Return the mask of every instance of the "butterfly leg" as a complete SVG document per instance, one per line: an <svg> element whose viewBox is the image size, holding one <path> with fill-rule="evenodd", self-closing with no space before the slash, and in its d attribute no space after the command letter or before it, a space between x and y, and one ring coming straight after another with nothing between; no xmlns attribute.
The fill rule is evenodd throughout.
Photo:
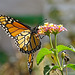
<svg viewBox="0 0 75 75"><path fill-rule="evenodd" d="M33 58L34 54L32 53L28 55L28 67L30 75L31 75L33 64Z"/></svg>
<svg viewBox="0 0 75 75"><path fill-rule="evenodd" d="M45 38L45 36L44 34L41 38L40 34L39 36L41 40L44 36Z"/></svg>

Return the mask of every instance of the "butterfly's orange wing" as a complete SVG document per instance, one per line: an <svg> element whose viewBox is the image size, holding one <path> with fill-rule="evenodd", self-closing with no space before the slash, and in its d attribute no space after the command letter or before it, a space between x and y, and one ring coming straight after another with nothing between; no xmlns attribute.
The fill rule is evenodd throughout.
<svg viewBox="0 0 75 75"><path fill-rule="evenodd" d="M0 18L0 26L2 26L5 31L5 33L6 31L9 36L14 38L18 47L20 50L21 51L25 53L28 53L29 54L34 52L40 48L41 44L39 37L37 37L35 33L31 34L32 30L31 32L31 27L28 26L23 24L20 22L10 17L1 15Z"/></svg>
<svg viewBox="0 0 75 75"><path fill-rule="evenodd" d="M35 51L40 49L41 45L41 43L39 37L37 37L35 33L32 33L31 27L28 26L23 24L16 20L10 17L1 15L0 18L0 25L5 31L9 36L14 38L18 47L20 50L21 51L24 53L28 53L29 55L28 60L28 64L29 72L31 73L32 68L33 64L33 54Z"/></svg>
<svg viewBox="0 0 75 75"><path fill-rule="evenodd" d="M28 54L35 52L35 51L40 49L41 45L41 43L39 37L36 36L36 34L30 34L30 31L26 30L28 31L24 31L21 33L22 34L17 37L16 38L17 46L21 49L19 50L25 53L29 53Z"/></svg>
<svg viewBox="0 0 75 75"><path fill-rule="evenodd" d="M8 34L10 35L8 36L15 37L21 33L22 32L26 30L30 30L32 28L28 26L23 24L16 20L10 17L1 15L0 18L0 26L4 27L3 28L7 33Z"/></svg>

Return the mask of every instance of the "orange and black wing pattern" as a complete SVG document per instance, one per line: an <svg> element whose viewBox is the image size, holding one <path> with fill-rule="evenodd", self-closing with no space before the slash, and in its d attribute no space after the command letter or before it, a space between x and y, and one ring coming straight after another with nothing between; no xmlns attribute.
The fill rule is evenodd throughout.
<svg viewBox="0 0 75 75"><path fill-rule="evenodd" d="M38 50L40 49L41 45L40 39L39 38L36 34L35 32L33 32L32 33L31 27L28 26L23 24L20 22L10 17L4 15L0 15L0 25L10 37L14 38L17 46L21 52L26 53L29 55L28 58L28 65L29 73L31 74L33 63L33 53ZM33 30L34 31L35 27Z"/></svg>
<svg viewBox="0 0 75 75"><path fill-rule="evenodd" d="M34 52L39 49L40 49L41 45L41 43L39 37L37 37L35 33L32 33L31 29L32 28L28 26L23 24L20 22L10 17L3 15L1 15L0 18L0 25L10 37L14 38L16 42L17 46L20 50L21 51L24 53L28 53L29 54Z"/></svg>
<svg viewBox="0 0 75 75"><path fill-rule="evenodd" d="M21 51L24 53L29 53L27 54L33 53L38 50L40 49L41 45L41 43L39 37L36 36L36 34L32 34L28 33L31 31L28 32L27 30L27 32L25 31L21 33L22 34L17 37L16 38L17 46L20 48L20 52Z"/></svg>
<svg viewBox="0 0 75 75"><path fill-rule="evenodd" d="M32 28L30 27L19 22L19 21L12 18L8 16L2 15L0 15L0 25L5 31L9 36L13 37L13 38L17 36L22 32L25 30L30 30Z"/></svg>

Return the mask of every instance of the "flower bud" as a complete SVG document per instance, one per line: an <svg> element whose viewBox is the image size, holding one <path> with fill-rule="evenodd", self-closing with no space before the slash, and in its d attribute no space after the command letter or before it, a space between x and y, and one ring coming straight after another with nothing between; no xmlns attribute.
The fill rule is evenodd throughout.
<svg viewBox="0 0 75 75"><path fill-rule="evenodd" d="M62 59L66 56L66 52L64 50L61 54Z"/></svg>

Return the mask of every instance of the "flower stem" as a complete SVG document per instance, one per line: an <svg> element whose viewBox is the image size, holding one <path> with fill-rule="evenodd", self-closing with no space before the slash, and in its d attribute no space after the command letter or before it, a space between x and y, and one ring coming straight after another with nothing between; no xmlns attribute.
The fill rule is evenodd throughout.
<svg viewBox="0 0 75 75"><path fill-rule="evenodd" d="M56 52L56 56L57 62L59 66L61 73L63 75L63 69L61 65L59 60L57 50ZM62 62L62 64L63 64L63 63Z"/></svg>
<svg viewBox="0 0 75 75"><path fill-rule="evenodd" d="M55 33L55 49L57 45L57 37Z"/></svg>
<svg viewBox="0 0 75 75"><path fill-rule="evenodd" d="M57 36L55 34L55 43L56 55L57 61L59 66L61 67L60 62L58 56L58 50L56 49L57 43Z"/></svg>
<svg viewBox="0 0 75 75"><path fill-rule="evenodd" d="M53 46L51 38L51 32L49 36L51 47L52 49L53 47Z"/></svg>
<svg viewBox="0 0 75 75"><path fill-rule="evenodd" d="M63 71L61 69L61 74L63 75Z"/></svg>
<svg viewBox="0 0 75 75"><path fill-rule="evenodd" d="M61 67L60 62L58 57L58 53L56 53L57 62L61 70ZM56 52L57 52L57 51L56 50Z"/></svg>
<svg viewBox="0 0 75 75"><path fill-rule="evenodd" d="M67 67L66 68L66 75L68 75ZM66 64L67 65L67 61Z"/></svg>
<svg viewBox="0 0 75 75"><path fill-rule="evenodd" d="M63 70L59 60L58 54L58 50L56 49L57 43L57 37L55 33L55 47L56 51L55 49L56 55L57 62L60 68L60 70L62 74L63 75ZM62 62L62 64L63 64L63 63Z"/></svg>
<svg viewBox="0 0 75 75"><path fill-rule="evenodd" d="M61 66L63 67L63 59L62 57L62 62Z"/></svg>

